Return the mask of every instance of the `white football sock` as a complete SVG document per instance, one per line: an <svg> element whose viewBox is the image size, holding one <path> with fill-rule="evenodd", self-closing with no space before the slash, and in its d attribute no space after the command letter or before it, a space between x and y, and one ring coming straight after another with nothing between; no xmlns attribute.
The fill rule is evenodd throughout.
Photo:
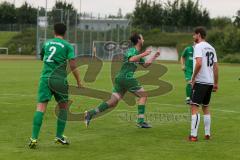
<svg viewBox="0 0 240 160"><path fill-rule="evenodd" d="M204 121L205 131L205 135L209 135L210 137L210 131L211 121L211 117L209 113L208 115L204 115Z"/></svg>
<svg viewBox="0 0 240 160"><path fill-rule="evenodd" d="M191 136L197 137L198 128L200 123L200 114L198 113L199 114L192 115L191 126Z"/></svg>

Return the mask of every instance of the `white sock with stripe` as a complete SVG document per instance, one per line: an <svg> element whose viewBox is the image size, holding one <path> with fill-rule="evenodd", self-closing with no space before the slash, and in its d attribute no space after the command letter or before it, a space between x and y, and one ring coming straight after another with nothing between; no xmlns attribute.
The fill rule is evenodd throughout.
<svg viewBox="0 0 240 160"><path fill-rule="evenodd" d="M198 113L199 114L192 115L191 124L191 136L197 137L198 128L200 123L200 114Z"/></svg>
<svg viewBox="0 0 240 160"><path fill-rule="evenodd" d="M209 135L210 137L210 131L211 121L211 117L209 113L208 115L204 115L204 121L205 131L205 135Z"/></svg>

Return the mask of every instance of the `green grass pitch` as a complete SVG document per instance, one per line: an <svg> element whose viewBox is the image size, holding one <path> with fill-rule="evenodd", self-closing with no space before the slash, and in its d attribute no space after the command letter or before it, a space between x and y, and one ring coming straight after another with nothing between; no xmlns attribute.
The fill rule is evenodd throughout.
<svg viewBox="0 0 240 160"><path fill-rule="evenodd" d="M89 160L164 160L208 160L227 160L240 159L240 82L238 79L240 75L240 65L220 65L220 78L219 91L213 94L211 106L212 116L212 140L206 142L203 138L203 118L201 121L199 132L199 142L191 143L186 140L189 133L190 122L187 120L169 120L151 119L152 129L137 129L133 120L125 119L121 115L130 114L134 115L136 107L132 106L128 106L123 102L119 103L118 107L111 112L91 122L90 128L86 129L83 122L68 122L65 133L71 141L71 145L67 147L54 144L56 118L54 115L54 108L56 104L53 100L49 103L48 109L46 113L41 131L38 149L34 150L30 150L27 145L31 132L33 114L35 110L37 87L42 65L40 61L31 60L7 61L0 60L0 67L1 68L0 77L0 160L8 160L12 159L25 160L66 160L80 159ZM171 83L174 87L173 91L163 96L148 98L147 112L163 114L189 114L189 109L184 103L184 90L185 82L179 64L171 64L167 63L163 64L168 68L168 72L161 78ZM109 63L105 63L100 75L98 75L97 81L93 83L85 83L85 86L111 92L112 87L110 77L110 67ZM88 108L97 104L102 101L96 99L78 96L71 96L73 103L72 112L81 112ZM80 67L82 77L83 77L87 67ZM75 83L70 76L71 83Z"/></svg>
<svg viewBox="0 0 240 160"><path fill-rule="evenodd" d="M4 32L6 31L2 32L0 30L0 47L6 47L5 44L13 37L19 33L17 32Z"/></svg>

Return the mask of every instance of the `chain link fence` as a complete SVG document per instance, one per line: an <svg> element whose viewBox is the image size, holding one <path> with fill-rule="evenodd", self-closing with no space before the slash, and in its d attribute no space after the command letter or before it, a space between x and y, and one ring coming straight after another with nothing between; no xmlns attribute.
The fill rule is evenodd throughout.
<svg viewBox="0 0 240 160"><path fill-rule="evenodd" d="M87 55L92 56L96 56L104 60L111 60L112 51L103 50L105 43L109 42L113 42L118 44L122 42L127 40L131 32L131 26L128 20L124 19L110 19L97 17L81 17L75 12L65 11L60 9L53 11L48 15L44 12L38 11L37 38L36 36L37 42L37 57L39 58L40 50L43 44L46 39L53 38L53 27L54 23L58 22L62 22L66 24L68 29L67 30L65 38L74 46L75 50L75 54L78 56Z"/></svg>

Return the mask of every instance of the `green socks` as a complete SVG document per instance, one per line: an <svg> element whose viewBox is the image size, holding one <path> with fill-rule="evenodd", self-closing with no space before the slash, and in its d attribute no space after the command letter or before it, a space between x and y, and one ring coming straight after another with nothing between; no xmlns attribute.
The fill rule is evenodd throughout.
<svg viewBox="0 0 240 160"><path fill-rule="evenodd" d="M191 89L191 84L187 84L186 87L186 97L191 97L191 93L192 87Z"/></svg>
<svg viewBox="0 0 240 160"><path fill-rule="evenodd" d="M105 102L102 103L95 109L90 110L89 112L91 117L95 115L100 112L102 112L108 109L109 107L109 105Z"/></svg>
<svg viewBox="0 0 240 160"><path fill-rule="evenodd" d="M143 123L144 121L145 105L138 105L138 116L137 123Z"/></svg>
<svg viewBox="0 0 240 160"><path fill-rule="evenodd" d="M61 138L63 137L63 134L65 129L67 118L67 110L65 109L59 109L59 113L57 122L56 137Z"/></svg>
<svg viewBox="0 0 240 160"><path fill-rule="evenodd" d="M34 115L33 123L32 138L33 139L38 139L39 134L42 123L44 113L39 111L36 111Z"/></svg>
<svg viewBox="0 0 240 160"><path fill-rule="evenodd" d="M67 116L67 110L65 109L60 109L59 112L57 123L57 132L56 137L61 138L62 138L66 124ZM39 111L36 111L34 115L33 123L32 138L33 139L38 139L41 126L42 126L42 124L44 113Z"/></svg>

